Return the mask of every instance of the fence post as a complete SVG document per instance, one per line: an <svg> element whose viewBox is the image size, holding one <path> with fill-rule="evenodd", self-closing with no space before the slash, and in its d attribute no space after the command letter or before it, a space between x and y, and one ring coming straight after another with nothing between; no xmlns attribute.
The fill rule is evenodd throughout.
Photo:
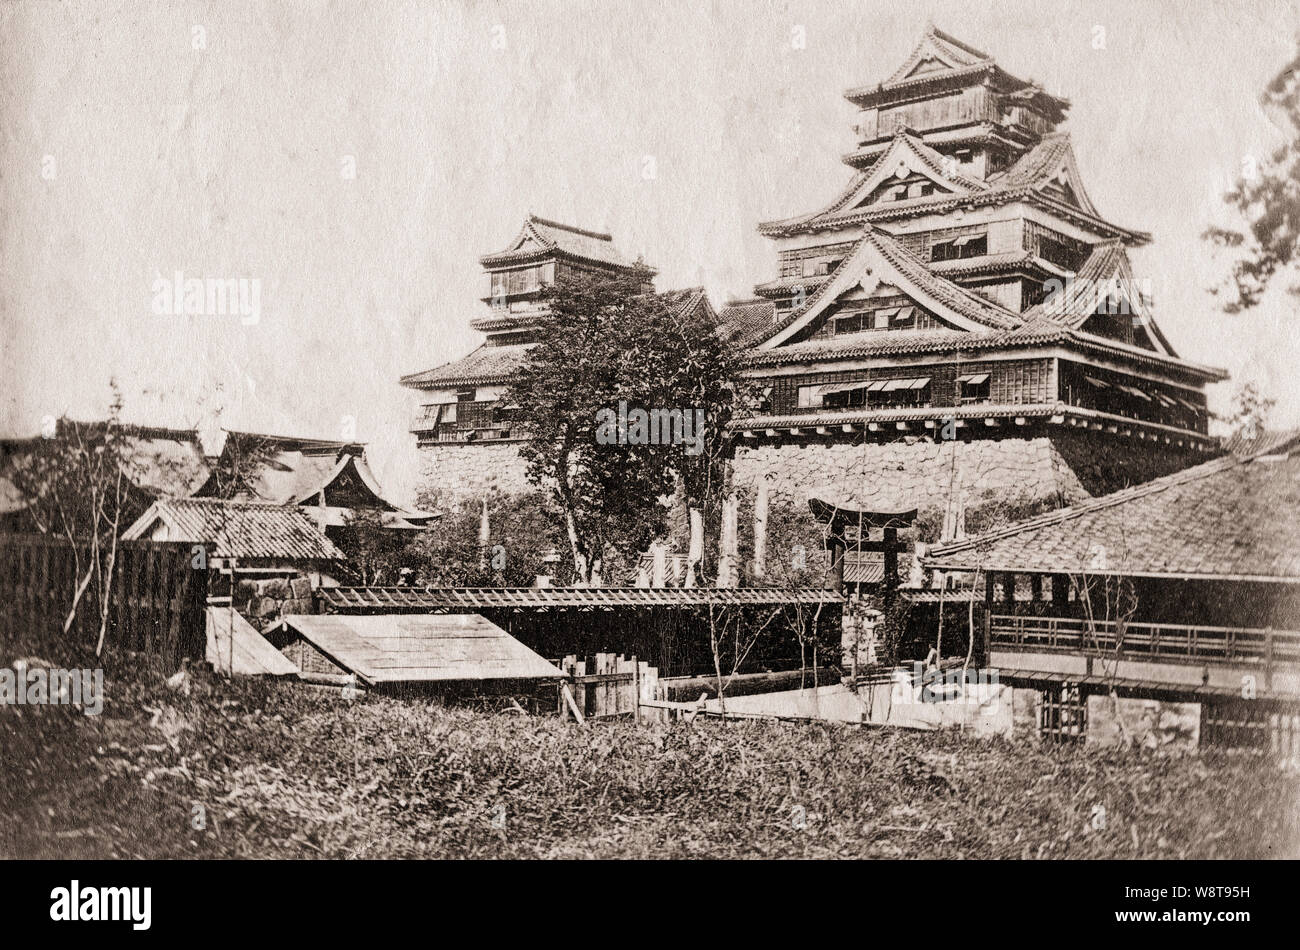
<svg viewBox="0 0 1300 950"><path fill-rule="evenodd" d="M631 697L632 695L632 711L634 724L639 724L640 718L640 702L641 698L640 694L641 684L640 670L636 655L631 656L631 669L633 676Z"/></svg>

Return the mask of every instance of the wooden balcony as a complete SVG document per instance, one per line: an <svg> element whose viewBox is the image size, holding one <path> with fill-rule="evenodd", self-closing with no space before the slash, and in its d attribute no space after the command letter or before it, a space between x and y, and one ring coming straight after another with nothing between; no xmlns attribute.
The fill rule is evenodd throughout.
<svg viewBox="0 0 1300 950"><path fill-rule="evenodd" d="M1112 621L1096 621L1091 624L1080 618L1021 616L996 614L991 617L991 647L995 650L1085 654L1123 657L1132 660L1234 664L1255 663L1300 666L1300 631L1130 622L1124 628L1121 646L1117 641L1117 624Z"/></svg>

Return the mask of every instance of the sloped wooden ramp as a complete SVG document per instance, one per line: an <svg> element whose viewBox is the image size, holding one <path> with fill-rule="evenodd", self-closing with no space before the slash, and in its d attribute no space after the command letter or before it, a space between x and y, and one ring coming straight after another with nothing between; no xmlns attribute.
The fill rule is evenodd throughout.
<svg viewBox="0 0 1300 950"><path fill-rule="evenodd" d="M278 643L300 637L341 668L366 684L506 680L560 680L565 674L495 624L476 614L392 614L384 615L290 615L268 633Z"/></svg>
<svg viewBox="0 0 1300 950"><path fill-rule="evenodd" d="M206 659L216 671L224 675L295 676L299 673L298 667L271 644L236 611L229 606L206 606Z"/></svg>

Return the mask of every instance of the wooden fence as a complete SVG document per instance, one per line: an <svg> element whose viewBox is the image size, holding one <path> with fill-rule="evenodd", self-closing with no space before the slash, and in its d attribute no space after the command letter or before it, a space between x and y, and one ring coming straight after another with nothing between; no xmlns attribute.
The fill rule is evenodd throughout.
<svg viewBox="0 0 1300 950"><path fill-rule="evenodd" d="M1273 755L1300 761L1300 714L1296 713L1294 706L1275 706L1253 702L1235 702L1231 703L1207 703L1202 706L1200 741L1202 746L1236 747L1261 749Z"/></svg>
<svg viewBox="0 0 1300 950"><path fill-rule="evenodd" d="M205 655L205 606L208 580L205 557L196 568L189 542L119 541L109 597L104 656L127 649L156 656L165 670L178 669L182 657L201 658ZM32 653L51 660L94 649L98 639L100 599L93 580L81 598L74 623L66 634L62 630L78 583L89 562L88 546L75 553L69 542L44 536L0 534L0 653Z"/></svg>
<svg viewBox="0 0 1300 950"><path fill-rule="evenodd" d="M565 657L559 664L568 677L560 686L559 712L562 719L570 716L581 721L591 718L630 716L635 720L643 717L642 705L658 698L658 670L633 656L629 658L611 653L599 653L589 660L580 660L574 655Z"/></svg>

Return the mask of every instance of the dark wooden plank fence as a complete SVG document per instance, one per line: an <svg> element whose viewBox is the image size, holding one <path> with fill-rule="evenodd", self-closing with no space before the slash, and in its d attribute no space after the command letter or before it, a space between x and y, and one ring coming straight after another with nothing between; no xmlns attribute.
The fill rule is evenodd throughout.
<svg viewBox="0 0 1300 950"><path fill-rule="evenodd" d="M205 653L205 610L208 579L205 559L195 568L193 546L187 542L118 541L104 649L105 656L134 650L155 656L166 671L178 669L184 656L202 660ZM65 635L62 628L79 579L73 547L65 540L36 535L0 534L0 662L29 652L50 660L94 650L99 631L98 600L93 581L82 598L74 625ZM89 561L89 547L82 545L80 563L83 574Z"/></svg>

